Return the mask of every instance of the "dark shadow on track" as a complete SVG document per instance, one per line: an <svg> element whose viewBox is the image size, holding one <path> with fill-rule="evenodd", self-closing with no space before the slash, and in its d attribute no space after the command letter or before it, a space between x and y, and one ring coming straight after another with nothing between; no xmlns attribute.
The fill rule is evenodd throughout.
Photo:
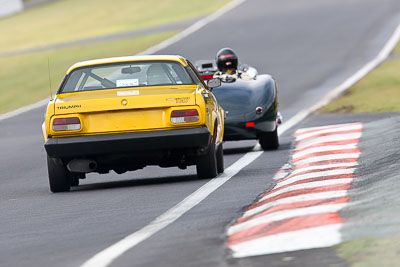
<svg viewBox="0 0 400 267"><path fill-rule="evenodd" d="M281 143L278 149L279 150L291 150L293 148L293 144L290 142L286 142L288 143Z"/></svg>
<svg viewBox="0 0 400 267"><path fill-rule="evenodd" d="M254 145L250 146L249 146L230 148L224 148L224 155L240 154L244 154L252 151L254 147ZM292 143L290 142L286 143L281 143L278 149L279 150L290 150L292 147ZM269 151L264 151L267 152L273 152L277 150L267 150Z"/></svg>
<svg viewBox="0 0 400 267"><path fill-rule="evenodd" d="M188 182L197 180L201 180L195 175L185 175L181 176L161 177L153 178L139 179L127 180L113 181L109 182L97 183L81 185L77 187L72 187L71 192L79 192L86 191L103 190L117 188L132 187L152 185Z"/></svg>
<svg viewBox="0 0 400 267"><path fill-rule="evenodd" d="M237 154L244 154L251 151L254 147L254 145L250 146L241 147L229 148L224 148L223 153L224 151L224 155Z"/></svg>

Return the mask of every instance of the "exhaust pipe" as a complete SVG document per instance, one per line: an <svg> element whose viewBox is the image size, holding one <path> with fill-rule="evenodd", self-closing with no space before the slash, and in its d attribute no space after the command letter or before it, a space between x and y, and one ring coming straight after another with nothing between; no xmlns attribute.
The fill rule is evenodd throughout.
<svg viewBox="0 0 400 267"><path fill-rule="evenodd" d="M277 121L278 125L281 125L283 122L283 117L279 111L277 114Z"/></svg>
<svg viewBox="0 0 400 267"><path fill-rule="evenodd" d="M95 171L97 168L97 162L93 160L87 159L73 159L67 164L67 168L70 172L83 173L87 173Z"/></svg>

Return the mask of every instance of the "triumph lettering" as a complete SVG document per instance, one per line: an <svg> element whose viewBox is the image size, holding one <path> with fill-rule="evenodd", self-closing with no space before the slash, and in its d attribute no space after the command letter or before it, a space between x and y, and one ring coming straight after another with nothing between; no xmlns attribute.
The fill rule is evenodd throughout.
<svg viewBox="0 0 400 267"><path fill-rule="evenodd" d="M70 109L77 108L81 108L81 105L70 105L68 106L58 106L57 109Z"/></svg>

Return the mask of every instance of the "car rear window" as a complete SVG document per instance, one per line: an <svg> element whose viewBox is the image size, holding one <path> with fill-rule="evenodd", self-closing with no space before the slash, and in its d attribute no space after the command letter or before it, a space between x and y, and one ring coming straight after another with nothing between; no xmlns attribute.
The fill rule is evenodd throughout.
<svg viewBox="0 0 400 267"><path fill-rule="evenodd" d="M76 69L69 74L59 93L108 89L128 87L159 86L164 85L182 85L195 84L185 69L180 63L172 61L136 61L134 62L128 62L89 66Z"/></svg>

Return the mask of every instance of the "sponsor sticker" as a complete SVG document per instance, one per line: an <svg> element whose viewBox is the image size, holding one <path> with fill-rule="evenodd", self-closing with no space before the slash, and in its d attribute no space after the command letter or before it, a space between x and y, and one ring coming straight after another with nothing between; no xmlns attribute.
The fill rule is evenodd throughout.
<svg viewBox="0 0 400 267"><path fill-rule="evenodd" d="M190 99L190 97L185 97L183 98L168 98L165 100L170 101L174 101L175 99L176 103L187 103Z"/></svg>
<svg viewBox="0 0 400 267"><path fill-rule="evenodd" d="M122 79L120 80L116 80L116 85L117 87L121 87L138 86L139 84L139 80L137 79Z"/></svg>
<svg viewBox="0 0 400 267"><path fill-rule="evenodd" d="M130 90L128 91L119 91L117 92L117 96L126 96L139 95L139 90Z"/></svg>

